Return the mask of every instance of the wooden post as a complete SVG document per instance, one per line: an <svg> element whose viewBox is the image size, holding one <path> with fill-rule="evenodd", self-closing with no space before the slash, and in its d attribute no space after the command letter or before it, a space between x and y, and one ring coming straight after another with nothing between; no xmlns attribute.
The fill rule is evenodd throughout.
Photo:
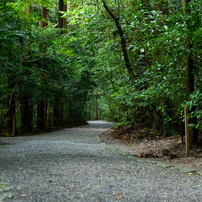
<svg viewBox="0 0 202 202"><path fill-rule="evenodd" d="M13 115L13 128L12 135L15 136L15 115Z"/></svg>
<svg viewBox="0 0 202 202"><path fill-rule="evenodd" d="M188 108L186 107L184 107L185 122L185 131L186 145L186 156L189 157L189 136L188 121Z"/></svg>

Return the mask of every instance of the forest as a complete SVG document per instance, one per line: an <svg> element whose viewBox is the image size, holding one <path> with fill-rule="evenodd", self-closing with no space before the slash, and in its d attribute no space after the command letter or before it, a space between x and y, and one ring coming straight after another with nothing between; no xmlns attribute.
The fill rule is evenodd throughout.
<svg viewBox="0 0 202 202"><path fill-rule="evenodd" d="M201 0L74 0L70 1L62 0L1 0L0 5L0 117L0 126L1 136L15 136L28 133L43 131L49 128L67 127L85 124L87 120L104 120L116 122L117 127L134 127L155 129L165 137L176 135L184 136L184 106L189 109L189 123L190 145L198 144L198 134L202 127L202 19L202 9Z"/></svg>

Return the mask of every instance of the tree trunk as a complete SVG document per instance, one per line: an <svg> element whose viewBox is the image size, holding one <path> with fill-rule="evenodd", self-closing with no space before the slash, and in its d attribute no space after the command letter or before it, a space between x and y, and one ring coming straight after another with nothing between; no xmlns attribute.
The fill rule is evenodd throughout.
<svg viewBox="0 0 202 202"><path fill-rule="evenodd" d="M29 100L29 95L23 94L22 97L21 106L20 104L21 108L21 132L23 133L30 132L32 130L31 121L32 119L31 114L31 110ZM28 4L26 15L27 15L27 16L31 14L31 3Z"/></svg>
<svg viewBox="0 0 202 202"><path fill-rule="evenodd" d="M33 125L32 124L34 111L33 109L34 107L32 103L30 106L30 115L31 127L31 131L33 129Z"/></svg>
<svg viewBox="0 0 202 202"><path fill-rule="evenodd" d="M98 120L98 106L97 95L97 91L96 93L96 97L95 102L96 100L95 105L95 119Z"/></svg>
<svg viewBox="0 0 202 202"><path fill-rule="evenodd" d="M67 19L65 18L63 18L63 27L65 30L64 29L63 34L67 34ZM63 12L66 12L67 10L67 1L64 1L63 8Z"/></svg>
<svg viewBox="0 0 202 202"><path fill-rule="evenodd" d="M22 133L29 132L30 132L32 128L31 125L31 113L29 101L29 96L23 95L23 97L21 105L21 125Z"/></svg>
<svg viewBox="0 0 202 202"><path fill-rule="evenodd" d="M30 4L29 3L26 13L27 16L31 14L31 8L32 8Z"/></svg>
<svg viewBox="0 0 202 202"><path fill-rule="evenodd" d="M93 103L92 110L92 116L91 120L95 120L94 117L94 108L95 108Z"/></svg>
<svg viewBox="0 0 202 202"><path fill-rule="evenodd" d="M8 109L7 120L7 124L8 132L11 133L12 133L13 127L13 117L15 114L15 93L12 94L12 95L8 97ZM14 89L15 84L11 84L9 87L9 89Z"/></svg>
<svg viewBox="0 0 202 202"><path fill-rule="evenodd" d="M45 119L44 122L46 128L47 126L47 118L48 108L48 104L46 102L45 109Z"/></svg>
<svg viewBox="0 0 202 202"><path fill-rule="evenodd" d="M63 124L63 112L64 104L63 100L59 97L57 97L57 99L56 97L54 101L53 114L53 125L56 126L62 126ZM65 28L67 27L66 22L66 18L62 18L62 14L59 12L58 17L58 28ZM67 2L64 1L66 0L59 0L59 11L67 11ZM62 33L64 34L67 33L65 29Z"/></svg>
<svg viewBox="0 0 202 202"><path fill-rule="evenodd" d="M162 117L160 117L158 113L156 111L155 107L153 107L153 120L152 129L159 131L163 131L162 122Z"/></svg>
<svg viewBox="0 0 202 202"><path fill-rule="evenodd" d="M63 3L64 5L63 0L59 0L59 6L58 19L58 28L63 28L63 18L61 16L63 15L59 12L62 11L63 11Z"/></svg>
<svg viewBox="0 0 202 202"><path fill-rule="evenodd" d="M187 99L189 95L194 92L194 75L193 71L194 69L193 64L193 60L192 60L190 55L187 55L185 59L185 63L186 79L186 91ZM196 128L194 127L192 127L189 131L189 144L192 145L196 145L198 142L198 132ZM197 118L195 117L191 118L189 118L189 124L196 124L197 126ZM191 46L190 40L187 40L186 48L187 50L191 49L192 45ZM196 111L196 107L192 107L190 111L189 110L189 114L194 113Z"/></svg>
<svg viewBox="0 0 202 202"><path fill-rule="evenodd" d="M43 100L39 100L37 107L37 127L38 129L43 130L45 126L44 119L44 106L45 108L44 102ZM43 19L47 20L47 9L45 7L41 7L41 17L40 28L43 28L48 25L47 24L44 20L43 22ZM42 78L42 76L39 77L40 81L44 80ZM40 49L44 48L43 47L43 44L41 44Z"/></svg>
<svg viewBox="0 0 202 202"><path fill-rule="evenodd" d="M45 22L47 19L47 9L45 7L41 7L41 16L40 27L43 28L47 26L47 22ZM45 21L44 22L44 20L45 20Z"/></svg>
<svg viewBox="0 0 202 202"><path fill-rule="evenodd" d="M102 120L102 110L100 108L100 120Z"/></svg>
<svg viewBox="0 0 202 202"><path fill-rule="evenodd" d="M192 58L192 41L189 35L187 38L185 48L187 52L187 54L185 58L185 65L186 83L186 93L187 99L189 99L189 95L193 93L194 91L194 64ZM196 128L194 127L192 127L189 132L189 145L194 145L198 144L198 132ZM184 8L184 15L189 15L191 11L188 9L189 3L192 1L188 0L183 0ZM196 124L197 126L197 118L195 117L189 119L189 124ZM192 108L189 112L190 115L193 111L193 114L196 110L196 107L192 107ZM188 30L190 29L189 24L190 23L188 20L187 25Z"/></svg>
<svg viewBox="0 0 202 202"><path fill-rule="evenodd" d="M64 108L64 103L63 99L60 99L60 103L59 116L59 125L62 126L63 126L64 120L64 112L63 114Z"/></svg>
<svg viewBox="0 0 202 202"><path fill-rule="evenodd" d="M37 128L41 130L43 130L45 126L44 121L44 101L43 100L39 100L39 102L37 106Z"/></svg>
<svg viewBox="0 0 202 202"><path fill-rule="evenodd" d="M58 126L59 124L59 104L58 97L55 97L53 111L53 124L54 126Z"/></svg>
<svg viewBox="0 0 202 202"><path fill-rule="evenodd" d="M91 120L91 104L89 102L89 118L87 119Z"/></svg>
<svg viewBox="0 0 202 202"><path fill-rule="evenodd" d="M47 127L51 126L50 119L51 121L50 116L50 107L48 103L47 106L47 113L46 111L47 114L46 121L45 125L46 123L46 127Z"/></svg>

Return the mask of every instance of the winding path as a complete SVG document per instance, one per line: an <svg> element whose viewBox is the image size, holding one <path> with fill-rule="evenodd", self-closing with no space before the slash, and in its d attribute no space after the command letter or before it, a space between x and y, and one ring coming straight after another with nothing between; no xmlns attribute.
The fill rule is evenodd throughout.
<svg viewBox="0 0 202 202"><path fill-rule="evenodd" d="M5 201L26 202L72 202L82 202L80 201L93 202L135 201L144 202L181 201L186 202L196 201L198 202L202 201L202 177L198 175L189 175L177 170L166 168L158 167L152 164L137 161L129 156L124 156L107 149L107 145L97 142L98 135L110 128L114 124L98 121L91 121L88 125L76 128L72 128L36 136L8 138L2 140L12 144L0 149L0 176L3 182L9 183L14 197Z"/></svg>

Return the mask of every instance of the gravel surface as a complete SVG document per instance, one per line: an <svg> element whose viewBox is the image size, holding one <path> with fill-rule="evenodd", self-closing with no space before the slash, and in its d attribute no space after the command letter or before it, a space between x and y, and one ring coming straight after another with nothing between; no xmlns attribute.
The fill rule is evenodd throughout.
<svg viewBox="0 0 202 202"><path fill-rule="evenodd" d="M57 202L61 201L76 202L84 201L88 202L131 201L143 202L146 201L150 202L161 201L189 201L187 202L195 201L199 202L202 201L202 176L191 174L186 174L179 170L175 170L170 168L164 168L151 164L145 162L141 162L131 156L121 155L116 152L111 151L104 143L97 142L97 135L105 131L114 124L98 121L93 121L88 125L54 132L41 135L25 137L6 138L2 138L2 141L12 143L6 147L0 147L0 176L3 182L9 183L14 197L5 201L26 202Z"/></svg>

